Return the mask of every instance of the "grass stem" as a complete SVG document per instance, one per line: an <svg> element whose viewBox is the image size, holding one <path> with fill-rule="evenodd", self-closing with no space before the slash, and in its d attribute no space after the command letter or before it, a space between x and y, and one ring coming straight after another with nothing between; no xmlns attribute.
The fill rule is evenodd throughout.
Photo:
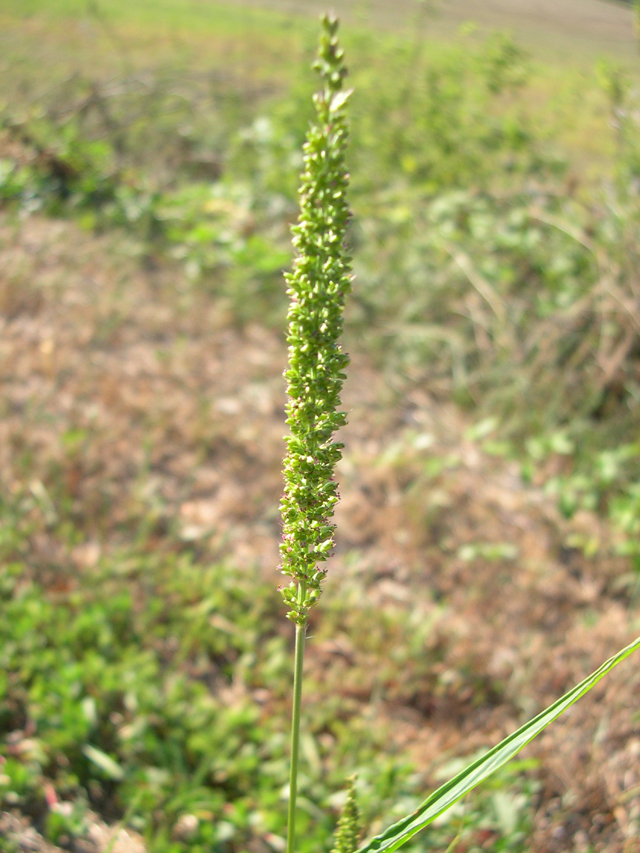
<svg viewBox="0 0 640 853"><path fill-rule="evenodd" d="M306 634L306 625L296 625L295 640L294 679L291 736L291 757L287 840L286 853L294 853L295 845L295 829L299 751L301 704L303 672L304 650Z"/></svg>

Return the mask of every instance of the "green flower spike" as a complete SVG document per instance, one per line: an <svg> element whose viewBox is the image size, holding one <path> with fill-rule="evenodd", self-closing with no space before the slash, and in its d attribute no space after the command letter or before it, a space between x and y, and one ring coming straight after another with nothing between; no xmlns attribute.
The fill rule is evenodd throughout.
<svg viewBox="0 0 640 853"><path fill-rule="evenodd" d="M335 836L335 846L330 853L353 853L357 850L360 833L360 811L358 806L355 786L356 776L349 778L348 795L339 822Z"/></svg>
<svg viewBox="0 0 640 853"><path fill-rule="evenodd" d="M340 458L342 445L332 439L335 431L346 423L346 414L337 410L348 357L337 344L343 328L342 315L345 295L350 289L350 259L344 253L343 245L349 214L346 196L348 180L344 159L349 134L344 109L351 91L342 88L346 71L336 35L338 20L327 16L323 17L318 59L314 66L323 80L323 90L314 96L316 122L310 127L304 147L304 167L301 179L299 220L292 230L296 256L291 274L287 276L290 305L288 320L289 366L285 374L288 385L287 422L291 429L284 466L285 491L281 506L283 521L283 541L281 547L281 571L293 580L280 590L290 610L287 616L300 626L306 625L309 609L319 598L326 569L318 566L331 555L335 525L330 522L338 496L333 476L335 464Z"/></svg>

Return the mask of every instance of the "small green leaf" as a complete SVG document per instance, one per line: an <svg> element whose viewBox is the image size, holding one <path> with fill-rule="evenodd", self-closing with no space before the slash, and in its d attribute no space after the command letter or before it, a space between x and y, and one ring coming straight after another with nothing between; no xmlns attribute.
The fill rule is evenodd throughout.
<svg viewBox="0 0 640 853"><path fill-rule="evenodd" d="M108 755L99 749L89 744L85 744L82 749L85 756L96 765L110 778L116 781L121 781L124 777L124 771L120 765Z"/></svg>
<svg viewBox="0 0 640 853"><path fill-rule="evenodd" d="M376 851L392 851L397 849L485 779L506 763L567 709L592 688L603 676L640 647L640 637L604 663L593 673L558 700L483 756L472 763L433 793L412 813L393 825L359 849L358 853L372 853Z"/></svg>

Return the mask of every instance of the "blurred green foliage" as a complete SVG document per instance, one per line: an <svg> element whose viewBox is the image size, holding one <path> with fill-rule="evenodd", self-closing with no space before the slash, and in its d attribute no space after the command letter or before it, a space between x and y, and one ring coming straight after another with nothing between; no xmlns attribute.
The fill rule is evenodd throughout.
<svg viewBox="0 0 640 853"><path fill-rule="evenodd" d="M256 837L277 848L284 831L284 795L288 773L285 753L290 649L280 623L276 590L255 573L241 574L223 565L201 566L186 555L156 561L142 554L124 554L118 564L104 565L80 581L61 578L57 594L28 579L23 564L14 561L3 575L0 601L0 727L6 736L0 750L0 804L28 813L50 840L66 843L87 833L87 807L113 820L123 818L143 835L150 851L238 851ZM337 695L334 701L307 706L303 751L307 759L301 779L301 851L329 847L345 771L357 770L359 798L367 821L390 811L398 814L421 798L424 782L401 758L378 758L384 733L368 727ZM413 849L439 850L463 816L469 838L486 829L509 850L523 850L534 782L520 779L517 765L490 782L473 805L456 810ZM399 625L388 624L366 640L381 656ZM338 629L354 617L352 606L336 604L332 619ZM423 667L424 650L419 642L404 661L410 667ZM51 807L51 791L66 808Z"/></svg>

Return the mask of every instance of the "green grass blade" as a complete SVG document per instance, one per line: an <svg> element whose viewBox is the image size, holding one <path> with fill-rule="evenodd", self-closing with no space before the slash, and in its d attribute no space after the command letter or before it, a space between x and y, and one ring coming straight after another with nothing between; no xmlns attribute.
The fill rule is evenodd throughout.
<svg viewBox="0 0 640 853"><path fill-rule="evenodd" d="M112 758L101 750L89 744L85 744L82 748L82 751L87 758L97 766L111 779L115 781L121 781L124 777L125 773L122 767Z"/></svg>
<svg viewBox="0 0 640 853"><path fill-rule="evenodd" d="M399 821L361 847L357 853L372 853L376 851L392 851L397 849L485 779L515 756L523 747L595 685L599 680L619 663L640 647L640 636L631 644L609 659L594 672L557 701L466 768L434 792L412 813Z"/></svg>

